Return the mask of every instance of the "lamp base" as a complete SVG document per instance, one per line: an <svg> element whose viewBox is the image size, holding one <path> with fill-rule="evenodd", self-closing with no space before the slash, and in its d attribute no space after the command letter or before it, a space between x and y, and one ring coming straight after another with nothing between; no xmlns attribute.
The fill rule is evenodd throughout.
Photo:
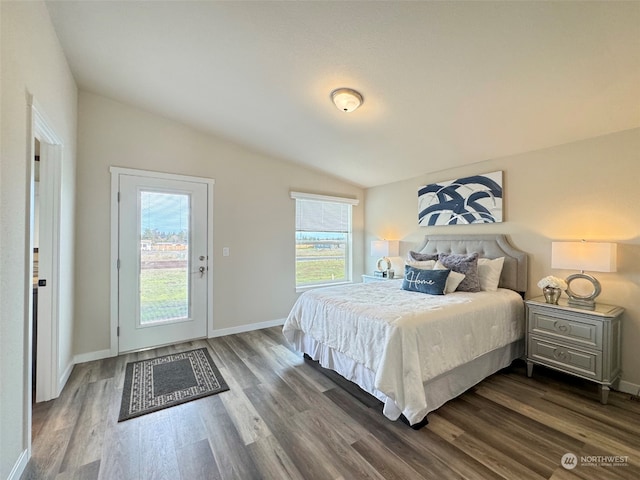
<svg viewBox="0 0 640 480"><path fill-rule="evenodd" d="M378 270L374 271L374 276L384 278L394 278L394 270L390 269L388 270L382 270L384 271Z"/></svg>
<svg viewBox="0 0 640 480"><path fill-rule="evenodd" d="M577 308L589 310L595 310L595 299L601 292L601 285L596 278L587 274L581 273L571 275L566 279L567 285L566 293L568 297L568 305ZM588 280L593 286L593 291L587 295L579 295L571 290L571 282L578 279Z"/></svg>
<svg viewBox="0 0 640 480"><path fill-rule="evenodd" d="M377 262L376 266L378 271L389 271L391 268L391 262L389 258L387 257L381 257Z"/></svg>
<svg viewBox="0 0 640 480"><path fill-rule="evenodd" d="M568 302L567 300L568 305L573 307L578 308L589 310L595 310L595 301L591 300L573 299L575 298L569 297Z"/></svg>

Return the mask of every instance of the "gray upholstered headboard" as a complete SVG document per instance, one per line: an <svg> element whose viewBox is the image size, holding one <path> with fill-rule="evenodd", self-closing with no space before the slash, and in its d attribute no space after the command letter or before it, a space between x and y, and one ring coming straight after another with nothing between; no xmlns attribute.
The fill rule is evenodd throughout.
<svg viewBox="0 0 640 480"><path fill-rule="evenodd" d="M528 262L526 253L516 249L509 244L505 235L497 235L488 234L484 235L427 235L423 241L414 251L422 253L451 253L462 254L478 252L480 257L492 259L501 257L505 257L504 264L499 284L500 287L514 290L523 293L527 290L528 275L527 271Z"/></svg>

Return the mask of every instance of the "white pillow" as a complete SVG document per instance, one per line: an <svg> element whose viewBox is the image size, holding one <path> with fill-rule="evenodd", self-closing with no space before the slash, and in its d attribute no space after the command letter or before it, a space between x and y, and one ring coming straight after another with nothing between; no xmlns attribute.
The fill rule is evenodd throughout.
<svg viewBox="0 0 640 480"><path fill-rule="evenodd" d="M425 270L433 270L436 263L436 260L419 261L406 259L406 264L418 269Z"/></svg>
<svg viewBox="0 0 640 480"><path fill-rule="evenodd" d="M405 264L413 267L418 269L427 270L432 270L434 267L437 260L437 255L427 254L426 255L411 251L409 251L406 257Z"/></svg>
<svg viewBox="0 0 640 480"><path fill-rule="evenodd" d="M497 291L498 286L504 262L504 257L500 257L495 259L479 258L478 261L478 273L480 284L481 291Z"/></svg>
<svg viewBox="0 0 640 480"><path fill-rule="evenodd" d="M454 292L465 277L465 275L461 273L451 270L447 279L445 287L445 294ZM435 270L439 270L448 269L439 261L437 261L433 269Z"/></svg>

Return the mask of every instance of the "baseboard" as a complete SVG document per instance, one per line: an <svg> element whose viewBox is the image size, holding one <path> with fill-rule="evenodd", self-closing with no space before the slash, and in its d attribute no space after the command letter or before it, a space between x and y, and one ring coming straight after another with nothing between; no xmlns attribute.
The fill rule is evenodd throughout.
<svg viewBox="0 0 640 480"><path fill-rule="evenodd" d="M75 357L72 362L70 362L59 379L58 386L57 394L59 395L66 384L72 372L73 368L75 364Z"/></svg>
<svg viewBox="0 0 640 480"><path fill-rule="evenodd" d="M84 353L75 355L73 364L85 363L86 362L108 358L113 356L110 349L106 349L104 350Z"/></svg>
<svg viewBox="0 0 640 480"><path fill-rule="evenodd" d="M229 335L240 333L283 325L286 319L282 318L279 319L263 322L244 325L240 326L221 329L215 329L210 333L209 338L211 338Z"/></svg>
<svg viewBox="0 0 640 480"><path fill-rule="evenodd" d="M285 318L279 319L263 322L222 329L214 329L208 337L211 338L251 331L276 326L284 325ZM109 348L104 350L84 353L75 355L72 366L76 364L107 358L114 356ZM69 369L69 374L72 372Z"/></svg>
<svg viewBox="0 0 640 480"><path fill-rule="evenodd" d="M619 391L625 393L636 395L640 392L640 385L625 381L621 380L619 383L618 388Z"/></svg>
<svg viewBox="0 0 640 480"><path fill-rule="evenodd" d="M24 472L26 468L29 458L28 450L24 450L21 454L13 468L9 474L6 480L19 480Z"/></svg>

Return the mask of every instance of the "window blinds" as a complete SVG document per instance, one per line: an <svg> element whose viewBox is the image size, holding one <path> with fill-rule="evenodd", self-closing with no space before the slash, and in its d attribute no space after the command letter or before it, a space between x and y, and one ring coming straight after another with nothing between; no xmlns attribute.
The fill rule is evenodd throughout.
<svg viewBox="0 0 640 480"><path fill-rule="evenodd" d="M296 199L296 231L301 232L325 232L346 233L350 232L351 204L336 203L321 201L300 199Z"/></svg>

